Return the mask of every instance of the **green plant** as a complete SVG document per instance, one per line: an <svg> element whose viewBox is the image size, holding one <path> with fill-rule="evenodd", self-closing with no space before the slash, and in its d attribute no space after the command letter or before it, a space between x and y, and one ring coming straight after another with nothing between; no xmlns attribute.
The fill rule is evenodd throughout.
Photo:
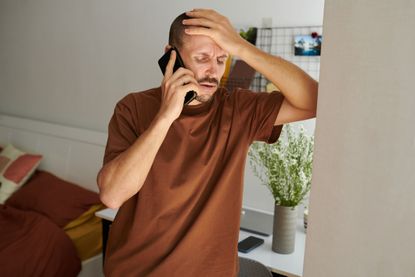
<svg viewBox="0 0 415 277"><path fill-rule="evenodd" d="M302 125L297 132L293 132L291 125L285 125L280 138L275 144L268 144L261 142L256 142L251 145L248 155L250 158L250 164L253 169L255 175L268 187L272 194L277 205L292 207L296 206L301 203L311 187L312 165L312 160L314 141L313 136L307 136Z"/></svg>
<svg viewBox="0 0 415 277"><path fill-rule="evenodd" d="M251 27L247 29L249 30L243 31L245 30L241 29L239 35L244 38L244 39L248 41L252 44L254 45L256 44L257 34L257 28L253 27Z"/></svg>

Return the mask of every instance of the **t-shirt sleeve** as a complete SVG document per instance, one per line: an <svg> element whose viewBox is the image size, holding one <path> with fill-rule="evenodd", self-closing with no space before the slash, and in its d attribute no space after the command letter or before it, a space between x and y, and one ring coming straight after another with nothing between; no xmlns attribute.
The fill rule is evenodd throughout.
<svg viewBox="0 0 415 277"><path fill-rule="evenodd" d="M239 93L240 113L242 116L242 123L248 129L250 141L263 141L269 143L274 143L279 138L283 125L274 126L275 121L279 112L282 103L285 97L279 92L273 92L269 93L265 92L254 92L246 90L239 90L234 93Z"/></svg>
<svg viewBox="0 0 415 277"><path fill-rule="evenodd" d="M116 106L108 127L108 136L107 143L105 151L103 164L104 165L110 161L129 148L135 141L139 135L136 128L135 119L134 115L138 113L132 108L132 104L128 102L128 96L118 102Z"/></svg>

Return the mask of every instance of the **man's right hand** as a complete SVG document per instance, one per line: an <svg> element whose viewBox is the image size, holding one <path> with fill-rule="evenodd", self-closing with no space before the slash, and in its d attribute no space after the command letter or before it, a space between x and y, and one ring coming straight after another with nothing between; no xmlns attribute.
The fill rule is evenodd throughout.
<svg viewBox="0 0 415 277"><path fill-rule="evenodd" d="M161 101L161 106L159 112L159 116L169 119L172 122L179 117L183 108L185 96L186 96L187 92L192 90L197 92L199 91L199 87L193 72L183 67L179 68L176 72L173 72L173 69L176 57L176 51L172 50L169 61L167 65L164 77L162 81L161 88L162 92Z"/></svg>

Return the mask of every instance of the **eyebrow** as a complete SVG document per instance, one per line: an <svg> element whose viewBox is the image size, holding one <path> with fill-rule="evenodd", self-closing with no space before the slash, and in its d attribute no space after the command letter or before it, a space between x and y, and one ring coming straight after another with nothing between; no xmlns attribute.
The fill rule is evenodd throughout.
<svg viewBox="0 0 415 277"><path fill-rule="evenodd" d="M210 54L206 52L199 52L195 54L197 55L206 56L210 56ZM224 54L220 56L217 57L220 58L227 58L228 56L228 54Z"/></svg>

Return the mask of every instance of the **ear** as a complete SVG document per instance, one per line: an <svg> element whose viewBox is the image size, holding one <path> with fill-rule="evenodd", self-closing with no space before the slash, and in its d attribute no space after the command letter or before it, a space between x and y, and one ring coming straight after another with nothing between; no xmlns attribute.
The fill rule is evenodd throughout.
<svg viewBox="0 0 415 277"><path fill-rule="evenodd" d="M164 50L165 52L165 53L171 49L172 47L172 46L168 44L169 45L166 45Z"/></svg>

